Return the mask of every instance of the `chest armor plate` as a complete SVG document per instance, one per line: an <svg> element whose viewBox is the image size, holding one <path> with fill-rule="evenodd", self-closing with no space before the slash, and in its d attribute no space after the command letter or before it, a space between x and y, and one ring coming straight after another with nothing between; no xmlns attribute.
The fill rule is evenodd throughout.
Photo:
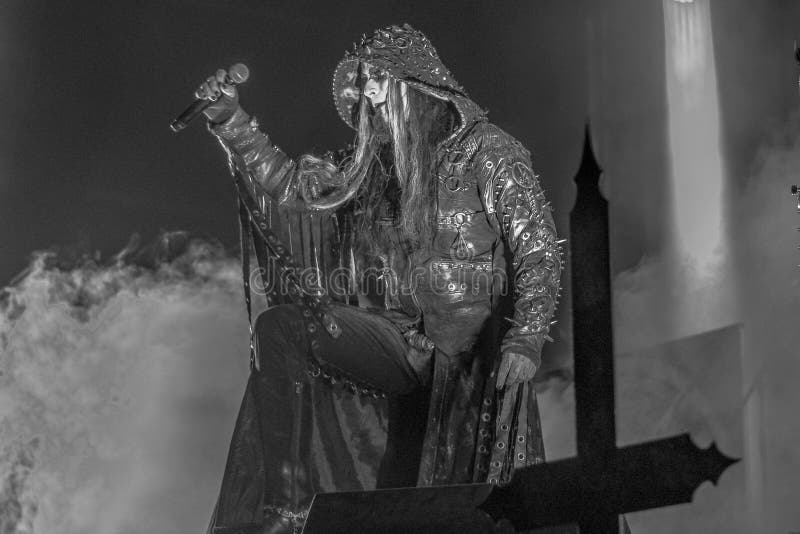
<svg viewBox="0 0 800 534"><path fill-rule="evenodd" d="M474 152L468 143L448 150L437 170L438 190L438 205L433 257L454 261L491 261L497 235L489 222L480 197L477 181L479 177L471 163Z"/></svg>

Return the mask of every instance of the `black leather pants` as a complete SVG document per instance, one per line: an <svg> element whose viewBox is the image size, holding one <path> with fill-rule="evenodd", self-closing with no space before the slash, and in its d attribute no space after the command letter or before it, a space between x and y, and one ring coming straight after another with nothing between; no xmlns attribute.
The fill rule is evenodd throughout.
<svg viewBox="0 0 800 534"><path fill-rule="evenodd" d="M385 401L353 393L342 385L356 386L357 391L381 390L392 400L419 389L420 381L406 358L407 345L399 327L381 315L351 306L334 304L329 311L343 330L337 340L322 332L317 337L319 344L313 352L300 305L284 305L273 307L259 315L255 324L255 337L259 369L251 374L236 424L218 502L209 530L215 534L293 532L303 523L305 511L315 492L369 489L374 487L386 447L387 421Z"/></svg>
<svg viewBox="0 0 800 534"><path fill-rule="evenodd" d="M329 311L342 329L341 337L335 339L323 332L317 335L319 345L313 355L316 361L358 383L368 384L390 395L408 393L419 385L416 375L406 359L407 345L399 327L382 315L353 306L334 304ZM311 352L310 336L306 331L301 306L291 304L272 307L258 316L255 326L258 354L261 361L268 359L288 360L305 363Z"/></svg>

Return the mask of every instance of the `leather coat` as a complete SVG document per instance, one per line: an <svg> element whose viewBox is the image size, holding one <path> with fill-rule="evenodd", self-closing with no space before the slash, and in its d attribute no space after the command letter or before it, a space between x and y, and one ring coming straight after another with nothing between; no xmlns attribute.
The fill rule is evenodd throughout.
<svg viewBox="0 0 800 534"><path fill-rule="evenodd" d="M334 99L340 115L351 127L359 95L355 77L359 62L366 61L419 90L451 102L460 115L457 127L436 149L436 167L431 179L438 181L438 205L433 242L407 257L387 249L387 308L401 310L408 316L421 316L425 334L435 343L430 405L418 481L420 485L490 481L498 484L508 480L515 468L543 461L544 455L535 393L529 383L496 391L493 383L501 353L511 352L529 357L537 366L559 295L561 253L551 213L528 152L517 140L487 120L485 112L468 97L439 59L437 53L425 36L407 25L377 31L345 56L334 74ZM284 209L309 209L309 184L301 182L298 164L270 141L246 112L239 108L229 120L211 128L253 182L252 196L267 196ZM340 189L347 186L337 170L324 182Z"/></svg>

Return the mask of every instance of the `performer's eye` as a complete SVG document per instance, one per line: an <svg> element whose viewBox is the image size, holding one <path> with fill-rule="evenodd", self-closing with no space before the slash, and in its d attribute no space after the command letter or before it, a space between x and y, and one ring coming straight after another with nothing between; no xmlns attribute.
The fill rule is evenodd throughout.
<svg viewBox="0 0 800 534"><path fill-rule="evenodd" d="M360 72L359 79L362 84L366 84L366 81L373 80L377 82L381 82L388 78L388 74L386 70L380 69L372 69L368 71L363 70Z"/></svg>
<svg viewBox="0 0 800 534"><path fill-rule="evenodd" d="M382 69L374 69L370 74L369 78L374 80L380 82L384 80L388 77L388 75L386 71Z"/></svg>

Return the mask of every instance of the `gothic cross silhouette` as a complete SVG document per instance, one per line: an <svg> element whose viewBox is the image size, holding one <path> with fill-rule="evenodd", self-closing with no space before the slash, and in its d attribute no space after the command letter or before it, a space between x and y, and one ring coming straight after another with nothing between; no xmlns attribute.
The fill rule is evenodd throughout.
<svg viewBox="0 0 800 534"><path fill-rule="evenodd" d="M724 470L737 461L720 453L714 444L705 449L697 448L688 434L616 448L614 367L609 247L608 204L599 190L600 168L593 154L589 129L587 124L582 162L576 176L577 198L570 219L570 233L577 457L540 464L518 470L508 485L500 487L482 484L323 494L315 496L304 532L332 534L340 532L433 532L472 533L501 531L493 525L504 518L518 531L565 524L577 524L581 534L619 534L619 514L691 502L694 491L706 480L716 483Z"/></svg>
<svg viewBox="0 0 800 534"><path fill-rule="evenodd" d="M599 178L602 172L593 154L589 127L587 123L581 166L576 176L577 197L570 219L571 272L577 457L520 470L508 486L496 489L480 507L495 517L506 517L519 529L567 523L578 523L581 534L618 534L621 513L691 502L694 491L705 480L716 482L726 468L737 461L721 454L713 443L705 450L698 448L687 434L620 448L616 447L614 375L608 212L608 204L599 189Z"/></svg>

